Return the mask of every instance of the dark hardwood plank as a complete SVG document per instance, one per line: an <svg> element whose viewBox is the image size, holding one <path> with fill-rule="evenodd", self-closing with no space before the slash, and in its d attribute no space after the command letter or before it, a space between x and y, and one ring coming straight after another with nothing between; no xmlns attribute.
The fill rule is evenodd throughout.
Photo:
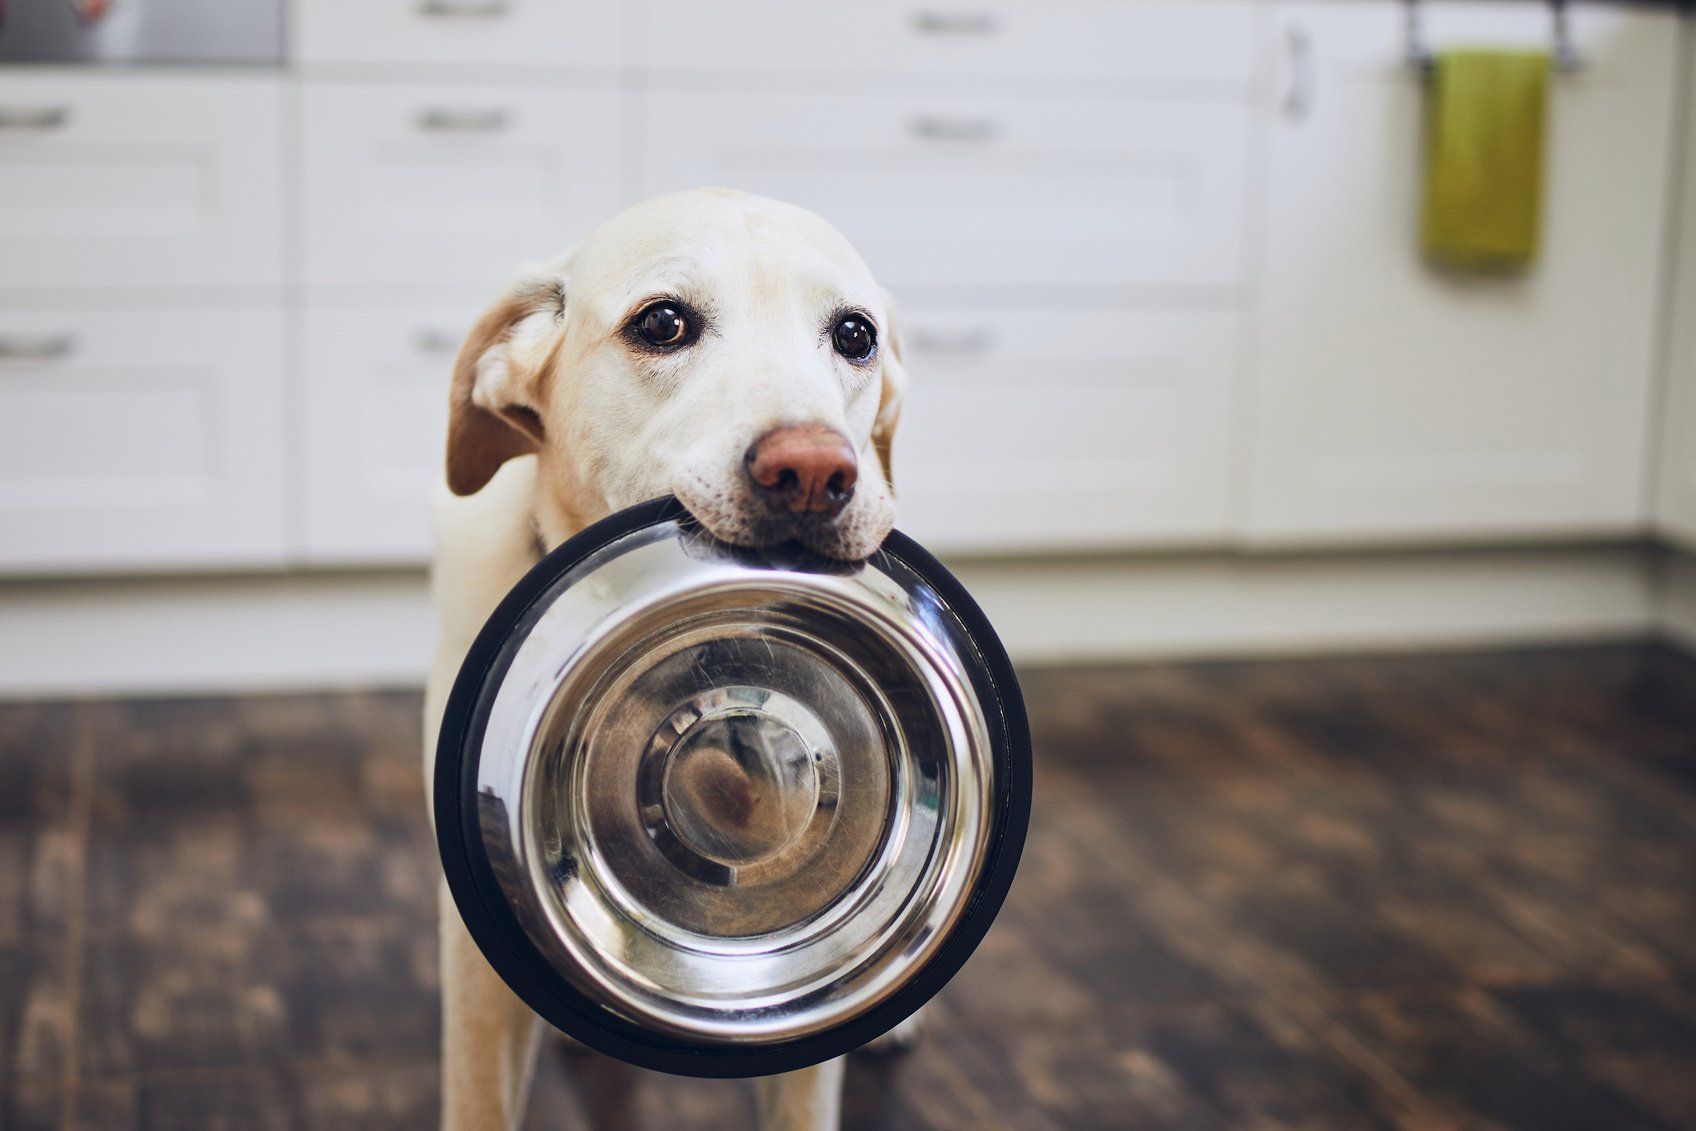
<svg viewBox="0 0 1696 1131"><path fill-rule="evenodd" d="M71 854L73 733L82 709L74 705L0 704L0 941L27 937L42 938L64 931L68 925Z"/></svg>
<svg viewBox="0 0 1696 1131"><path fill-rule="evenodd" d="M1496 989L1424 989L1363 994L1347 1009L1347 1023L1405 1077L1458 1120L1471 1118L1484 1126L1512 1131L1675 1131L1696 1126L1696 1087L1689 1078L1696 1061L1696 1012L1691 1001L1663 986L1549 986Z"/></svg>
<svg viewBox="0 0 1696 1131"><path fill-rule="evenodd" d="M0 1090L9 1083L24 1080L57 1080L63 1075L74 1039L73 1016L75 1007L71 997L71 972L62 939L47 938L0 942Z"/></svg>
<svg viewBox="0 0 1696 1131"><path fill-rule="evenodd" d="M1024 672L1039 760L1035 816L1021 879L981 951L931 1008L923 1041L907 1055L852 1061L844 1105L848 1131L1313 1128L1667 1131L1696 1118L1696 659L1658 646L1616 646L1448 655L1353 657ZM423 812L416 694L0 705L0 1129L420 1128L436 1121L438 1023L433 850ZM588 1125L619 1131L750 1126L748 1086L648 1075L551 1041L543 1051L527 1129Z"/></svg>
<svg viewBox="0 0 1696 1131"><path fill-rule="evenodd" d="M435 933L403 922L349 920L283 928L206 928L155 938L119 936L91 940L82 1002L80 1064L84 1076L308 1063L334 1064L435 1055L439 1044Z"/></svg>
<svg viewBox="0 0 1696 1131"><path fill-rule="evenodd" d="M65 1086L59 1079L35 1078L0 1085L0 1131L55 1131L63 1126L67 1110L65 1102Z"/></svg>

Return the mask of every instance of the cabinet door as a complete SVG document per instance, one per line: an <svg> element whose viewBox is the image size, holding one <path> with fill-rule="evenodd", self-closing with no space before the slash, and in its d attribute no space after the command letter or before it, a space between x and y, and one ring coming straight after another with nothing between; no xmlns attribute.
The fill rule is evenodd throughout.
<svg viewBox="0 0 1696 1131"><path fill-rule="evenodd" d="M279 316L267 313L104 313L31 311L0 313L0 568L13 571L282 565L285 557L281 337Z"/></svg>
<svg viewBox="0 0 1696 1131"><path fill-rule="evenodd" d="M1043 98L762 96L652 91L643 99L642 136L646 192L659 192L706 184L731 185L809 207L840 227L888 286L1176 286L1225 288L1239 281L1250 110L1248 105Z"/></svg>
<svg viewBox="0 0 1696 1131"><path fill-rule="evenodd" d="M1276 30L1287 55L1281 104L1268 108L1270 144L1257 327L1250 343L1254 429L1248 488L1250 537L1263 541L1469 538L1627 532L1642 522L1647 399L1653 361L1676 27L1674 14L1580 4L1572 19L1584 69L1553 80L1541 256L1523 277L1454 279L1424 266L1417 245L1422 79L1407 64L1401 5L1314 3L1279 4ZM1508 2L1423 5L1430 45L1494 43L1548 47L1551 24L1546 4Z"/></svg>
<svg viewBox="0 0 1696 1131"><path fill-rule="evenodd" d="M1048 311L1028 308L999 312L917 307L901 311L905 360L912 380L893 450L899 526L927 544L947 551L998 551L1221 542L1226 531L1231 380L1237 360L1237 316L1221 312Z"/></svg>
<svg viewBox="0 0 1696 1131"><path fill-rule="evenodd" d="M114 77L88 69L0 76L0 287L276 284L280 278L280 83L274 76Z"/></svg>
<svg viewBox="0 0 1696 1131"><path fill-rule="evenodd" d="M309 83L303 89L305 270L308 282L334 284L476 283L493 288L505 282L520 266L561 252L618 209L618 98L614 90L535 90L518 88L379 86Z"/></svg>
<svg viewBox="0 0 1696 1131"><path fill-rule="evenodd" d="M1145 0L1129 3L1104 3L1099 0L975 0L970 5L915 3L910 0L863 0L851 9L783 0L741 0L736 21L726 20L721 8L688 0L649 0L641 34L632 38L632 54L646 66L677 71L702 70L800 76L811 80L823 75L881 78L889 74L976 77L997 80L1019 77L1178 85L1187 89L1247 91L1252 68L1254 11L1252 0Z"/></svg>
<svg viewBox="0 0 1696 1131"><path fill-rule="evenodd" d="M614 0L595 0L591 3L566 3L561 0L358 0L296 0L296 57L305 64L427 64L460 66L615 67L619 63L620 5Z"/></svg>
<svg viewBox="0 0 1696 1131"><path fill-rule="evenodd" d="M1676 182L1682 187L1675 208L1675 228L1678 233L1669 310L1669 341L1655 512L1658 529L1692 552L1696 552L1696 67L1687 65L1682 99L1686 108L1684 136L1681 140L1682 173ZM1687 59L1696 60L1696 23L1686 23L1684 39Z"/></svg>
<svg viewBox="0 0 1696 1131"><path fill-rule="evenodd" d="M315 562L410 562L427 560L431 547L428 508L430 492L443 476L449 381L453 359L478 306L398 312L309 310L306 315L304 361L307 399L304 458L307 485L306 534L308 557Z"/></svg>

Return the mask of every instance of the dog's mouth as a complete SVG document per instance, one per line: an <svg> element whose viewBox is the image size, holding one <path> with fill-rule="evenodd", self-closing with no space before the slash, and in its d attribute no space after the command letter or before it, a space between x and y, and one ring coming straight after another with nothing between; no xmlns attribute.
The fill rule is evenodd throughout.
<svg viewBox="0 0 1696 1131"><path fill-rule="evenodd" d="M801 547L807 551L839 562L862 563L877 549L876 545L866 547L859 545L843 530L841 521L811 517L797 518L762 516L745 521L727 524L716 524L691 509L691 513L715 538L733 545L755 549L767 549L789 545Z"/></svg>
<svg viewBox="0 0 1696 1131"><path fill-rule="evenodd" d="M731 499L703 484L685 482L673 493L702 527L715 538L730 545L754 549L769 549L792 543L813 554L841 563L860 564L877 551L891 525L868 520L867 508L850 506L835 516L774 512L753 498Z"/></svg>

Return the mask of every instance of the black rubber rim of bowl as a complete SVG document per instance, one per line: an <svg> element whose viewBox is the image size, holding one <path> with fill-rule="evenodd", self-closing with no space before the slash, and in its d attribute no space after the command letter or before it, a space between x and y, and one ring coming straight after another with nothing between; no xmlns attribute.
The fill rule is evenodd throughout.
<svg viewBox="0 0 1696 1131"><path fill-rule="evenodd" d="M1031 748L1025 709L1011 663L984 614L962 586L933 556L904 534L892 531L879 552L899 561L931 586L958 620L983 663L971 674L985 711L997 767L995 785L997 815L980 880L946 943L918 973L884 1002L839 1026L790 1043L735 1046L694 1043L646 1030L586 997L558 975L535 949L499 889L466 807L475 812L478 759L492 695L529 627L535 602L563 575L600 550L645 527L667 521L694 522L675 498L661 498L621 511L589 527L544 557L505 597L479 633L459 671L447 704L438 743L433 790L438 849L450 891L468 930L490 964L518 996L546 1021L596 1050L644 1068L695 1077L762 1076L795 1070L848 1053L888 1031L934 996L965 963L991 925L1011 886L1027 832L1032 784Z"/></svg>

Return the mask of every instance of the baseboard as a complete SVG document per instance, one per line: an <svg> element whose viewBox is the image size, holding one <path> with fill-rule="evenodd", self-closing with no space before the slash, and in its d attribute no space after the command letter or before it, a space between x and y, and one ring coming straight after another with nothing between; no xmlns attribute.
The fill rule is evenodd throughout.
<svg viewBox="0 0 1696 1131"><path fill-rule="evenodd" d="M419 570L388 573L311 574L171 579L43 581L0 584L0 696L11 698L68 695L215 693L309 689L358 685L407 686L421 684L435 642L425 574Z"/></svg>
<svg viewBox="0 0 1696 1131"><path fill-rule="evenodd" d="M1648 635L1654 623L1654 595L1647 551L1629 546L1570 549L1180 557L1108 562L967 564L958 570L1022 664L1042 664L1097 660L1501 646L1552 641L1631 639Z"/></svg>
<svg viewBox="0 0 1696 1131"><path fill-rule="evenodd" d="M1696 645L1696 559L1666 560L1645 547L1287 555L1194 555L1101 559L954 562L955 569L989 614L1016 661L1027 664L1331 651L1493 646L1536 642L1643 638L1663 627ZM357 686L418 686L434 647L426 578L421 570L185 579L45 581L0 583L0 698L275 691Z"/></svg>

